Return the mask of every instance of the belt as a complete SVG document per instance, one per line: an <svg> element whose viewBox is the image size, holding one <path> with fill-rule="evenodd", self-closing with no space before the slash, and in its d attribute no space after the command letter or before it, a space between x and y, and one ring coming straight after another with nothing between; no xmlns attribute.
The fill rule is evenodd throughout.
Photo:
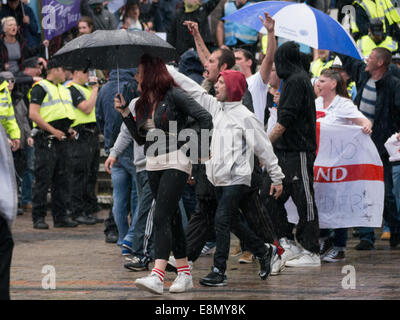
<svg viewBox="0 0 400 320"><path fill-rule="evenodd" d="M91 124L81 124L74 127L73 129L80 133L87 133L96 134L98 133L98 129L95 123L94 124L90 123Z"/></svg>

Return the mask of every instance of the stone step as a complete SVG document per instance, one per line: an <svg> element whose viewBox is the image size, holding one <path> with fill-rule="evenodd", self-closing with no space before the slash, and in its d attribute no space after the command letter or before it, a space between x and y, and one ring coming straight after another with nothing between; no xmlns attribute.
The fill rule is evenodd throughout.
<svg viewBox="0 0 400 320"><path fill-rule="evenodd" d="M99 204L104 205L112 205L113 203L113 199L112 195L104 194L98 194L97 196L98 202Z"/></svg>

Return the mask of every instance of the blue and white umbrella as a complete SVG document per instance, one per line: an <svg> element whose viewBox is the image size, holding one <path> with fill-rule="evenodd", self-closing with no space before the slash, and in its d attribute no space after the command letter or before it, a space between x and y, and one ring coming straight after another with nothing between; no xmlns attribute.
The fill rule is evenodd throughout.
<svg viewBox="0 0 400 320"><path fill-rule="evenodd" d="M298 3L282 1L262 1L240 9L232 14L223 18L225 20L245 25L262 33L267 33L258 16L264 17L264 12L267 12L275 21L275 35L304 44L316 49L324 49L344 54L361 60L363 56L352 37L343 27L340 23L328 15L303 3Z"/></svg>

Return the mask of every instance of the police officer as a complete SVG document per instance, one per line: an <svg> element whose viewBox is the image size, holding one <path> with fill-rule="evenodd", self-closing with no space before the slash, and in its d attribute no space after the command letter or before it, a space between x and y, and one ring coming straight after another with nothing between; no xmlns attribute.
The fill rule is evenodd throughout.
<svg viewBox="0 0 400 320"><path fill-rule="evenodd" d="M9 138L9 144L11 145L12 151L18 150L20 146L20 142L21 132L16 120L10 91L10 87L14 85L15 79L11 72L1 72L0 75L0 122L3 126Z"/></svg>
<svg viewBox="0 0 400 320"><path fill-rule="evenodd" d="M99 86L96 77L89 77L89 70L75 70L71 81L65 86L70 90L76 118L71 127L77 132L77 136L75 140L71 141L70 155L71 175L71 191L72 219L80 224L86 224L91 225L104 220L97 220L93 215L94 211L97 206L97 199L95 191L100 154L98 131L96 123L95 107Z"/></svg>
<svg viewBox="0 0 400 320"><path fill-rule="evenodd" d="M331 67L333 63L333 58L329 50L324 50L320 49L317 51L318 57L318 58L311 63L310 70L313 76L313 77L318 78L323 70Z"/></svg>
<svg viewBox="0 0 400 320"><path fill-rule="evenodd" d="M368 34L361 37L357 42L357 44L361 51L364 57L368 57L372 50L377 47L382 47L387 49L392 52L396 52L398 49L398 43L390 36L385 36L384 30L384 26L381 20L377 18L371 20Z"/></svg>
<svg viewBox="0 0 400 320"><path fill-rule="evenodd" d="M65 88L62 84L65 80L65 73L64 69L58 66L54 60L49 62L48 67L48 71L46 79L36 82L33 86L29 94L30 105L29 106L29 116L33 123L35 134L34 138L35 142L35 166L34 170L35 182L33 193L33 207L32 211L33 227L37 229L48 229L49 227L45 220L47 205L47 191L51 186L51 211L53 218L55 228L60 227L76 227L78 223L69 219L66 214L66 202L68 198L68 179L66 169L66 162L68 153L67 144L67 139L74 139L77 132L70 127L76 117L73 108L72 101L69 90Z"/></svg>
<svg viewBox="0 0 400 320"><path fill-rule="evenodd" d="M357 40L363 36L368 34L368 29L371 21L376 18L382 21L385 34L392 36L395 40L400 41L400 30L398 24L400 21L400 17L398 13L390 0L355 0L352 4L355 9L355 21L352 16L351 23L351 30L353 37Z"/></svg>

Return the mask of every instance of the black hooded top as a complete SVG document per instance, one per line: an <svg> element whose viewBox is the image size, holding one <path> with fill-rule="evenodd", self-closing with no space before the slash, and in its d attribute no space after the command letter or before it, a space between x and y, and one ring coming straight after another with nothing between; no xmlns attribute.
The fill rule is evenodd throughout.
<svg viewBox="0 0 400 320"><path fill-rule="evenodd" d="M274 144L275 150L302 152L302 151L313 152L317 150L316 133L316 115L314 90L309 77L303 66L298 44L292 41L285 43L278 48L275 54L274 58L277 74L283 81L278 109L278 117L277 122L287 129L283 134Z"/></svg>

